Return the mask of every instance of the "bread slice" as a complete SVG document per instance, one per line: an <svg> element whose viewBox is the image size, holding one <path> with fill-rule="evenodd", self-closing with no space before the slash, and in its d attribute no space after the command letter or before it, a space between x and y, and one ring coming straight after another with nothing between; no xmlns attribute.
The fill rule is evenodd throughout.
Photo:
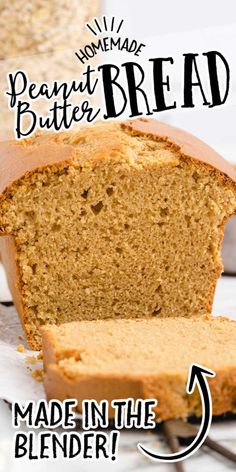
<svg viewBox="0 0 236 472"><path fill-rule="evenodd" d="M224 223L236 210L236 171L207 145L185 132L158 122L140 119L124 123L100 123L77 130L56 134L43 134L18 142L7 142L0 145L0 221L2 253L10 287L27 336L29 346L36 349L41 346L40 326L49 323L62 323L78 320L183 316L188 317L210 312L217 279L222 269L220 252Z"/></svg>
<svg viewBox="0 0 236 472"><path fill-rule="evenodd" d="M57 326L47 326L43 328L43 355L45 371L45 387L48 399L56 399L77 398L80 411L82 399L108 400L124 398L158 398L156 412L158 421L176 418L185 418L191 415L200 416L202 409L200 396L197 387L192 395L185 393L189 366L194 362L216 371L216 377L209 380L213 402L213 415L220 415L227 412L236 412L236 322L220 317L201 316L190 319L182 318L128 320L80 321ZM110 417L114 413L110 408Z"/></svg>

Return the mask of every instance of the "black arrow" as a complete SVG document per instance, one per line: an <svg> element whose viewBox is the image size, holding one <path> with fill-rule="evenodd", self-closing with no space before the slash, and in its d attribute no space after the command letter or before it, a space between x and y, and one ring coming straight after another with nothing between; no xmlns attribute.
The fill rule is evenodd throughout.
<svg viewBox="0 0 236 472"><path fill-rule="evenodd" d="M188 394L191 394L194 390L196 384L197 384L200 392L202 404L202 418L200 427L198 433L196 437L190 445L183 451L172 454L163 455L157 454L144 448L140 442L137 446L141 453L145 454L147 456L160 462L177 462L187 458L191 456L195 452L199 449L204 442L208 434L209 429L211 424L212 416L212 401L210 389L207 381L206 376L215 377L215 372L200 365L196 364L192 364L189 369L188 379L187 384L186 390Z"/></svg>

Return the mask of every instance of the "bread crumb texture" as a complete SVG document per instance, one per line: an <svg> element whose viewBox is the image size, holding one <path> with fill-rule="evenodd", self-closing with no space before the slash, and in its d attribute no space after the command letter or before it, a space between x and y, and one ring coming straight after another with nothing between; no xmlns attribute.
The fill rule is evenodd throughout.
<svg viewBox="0 0 236 472"><path fill-rule="evenodd" d="M43 370L41 369L35 369L32 373L32 375L31 373L33 379L40 383L43 382Z"/></svg>
<svg viewBox="0 0 236 472"><path fill-rule="evenodd" d="M37 361L37 357L33 356L26 356L26 360L25 358L27 364L30 365L35 365Z"/></svg>
<svg viewBox="0 0 236 472"><path fill-rule="evenodd" d="M26 55L49 52L56 50L61 50L78 47L78 43L80 39L84 42L85 38L89 41L90 38L84 25L88 18L93 18L98 12L99 0L93 0L74 0L36 0L32 1L28 0L1 0L0 9L0 38L1 46L0 59L8 58L10 56ZM20 29L15 26L21 23Z"/></svg>
<svg viewBox="0 0 236 472"><path fill-rule="evenodd" d="M117 123L104 123L65 133L39 135L18 143L16 147L28 152L28 158L47 144L49 151L52 144L58 148L58 157L64 148L71 150L71 159L49 166L45 154L45 166L26 174L6 189L0 203L0 227L3 233L13 236L16 252L18 280L13 289L17 286L17 299L29 346L38 350L41 345L40 326L49 323L62 323L78 320L162 317L180 316L189 317L210 312L217 279L223 269L220 254L224 223L236 209L236 189L232 182L216 170L202 162L184 155L178 147L161 138L135 133Z"/></svg>
<svg viewBox="0 0 236 472"><path fill-rule="evenodd" d="M19 344L17 348L17 351L21 353L25 352L25 348L23 344Z"/></svg>
<svg viewBox="0 0 236 472"><path fill-rule="evenodd" d="M43 355L42 351L40 351L37 356L37 360L41 360L39 361L43 360Z"/></svg>
<svg viewBox="0 0 236 472"><path fill-rule="evenodd" d="M58 326L48 326L43 328L44 363L45 373L45 386L48 399L57 398L61 400L68 398L78 398L80 411L82 399L91 398L98 400L107 399L110 403L113 398L158 398L156 412L158 421L174 418L185 418L191 415L200 416L202 410L201 401L197 388L191 396L186 393L186 385L189 366L194 362L216 371L216 377L209 379L213 404L213 414L218 415L228 412L236 412L236 322L223 317L203 316L190 319L184 318L158 318L134 320L105 320L76 322Z"/></svg>

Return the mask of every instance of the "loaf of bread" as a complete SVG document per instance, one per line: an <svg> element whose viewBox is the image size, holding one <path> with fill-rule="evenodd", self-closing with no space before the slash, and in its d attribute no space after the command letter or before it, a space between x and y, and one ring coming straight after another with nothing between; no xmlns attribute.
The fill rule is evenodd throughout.
<svg viewBox="0 0 236 472"><path fill-rule="evenodd" d="M59 399L74 398L78 400L80 412L82 399L108 400L126 398L155 398L159 401L156 411L158 421L176 418L185 418L191 415L200 416L202 411L201 399L197 387L191 396L186 393L187 377L190 363L198 363L216 372L216 377L209 380L213 404L213 415L220 415L227 412L236 412L236 323L226 318L201 316L190 319L181 318L130 320L106 320L74 322L59 326L47 326L43 328L43 354L45 370L45 387L48 399ZM109 414L112 418L112 408Z"/></svg>
<svg viewBox="0 0 236 472"><path fill-rule="evenodd" d="M10 0L1 0L0 11L0 40L1 46L0 55L0 59L4 59L12 56L30 55L40 53L51 52L59 49L76 48L86 34L85 23L98 14L98 10L99 0L59 0Z"/></svg>
<svg viewBox="0 0 236 472"><path fill-rule="evenodd" d="M236 210L236 174L233 168L208 146L188 133L155 121L141 119L122 123L99 123L74 131L52 134L35 135L27 140L18 142L5 142L0 145L0 242L10 288L24 327L29 346L34 349L41 348L40 326L49 323L63 323L71 321L113 318L149 318L178 316L189 317L210 312L217 280L222 270L220 251L224 224Z"/></svg>

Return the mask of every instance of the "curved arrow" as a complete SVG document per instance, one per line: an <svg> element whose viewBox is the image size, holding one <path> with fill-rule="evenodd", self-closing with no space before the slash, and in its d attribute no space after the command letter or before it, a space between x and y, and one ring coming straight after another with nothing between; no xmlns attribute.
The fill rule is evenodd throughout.
<svg viewBox="0 0 236 472"><path fill-rule="evenodd" d="M196 385L197 384L200 392L202 404L202 418L200 427L198 433L196 437L190 445L184 450L173 454L169 454L165 455L157 454L144 448L140 442L137 446L141 453L145 454L147 456L160 462L177 462L185 459L190 456L199 449L205 440L208 434L209 429L211 424L212 416L212 401L210 389L207 381L206 376L215 377L215 372L202 366L198 364L192 364L189 369L188 380L186 390L189 395L193 392Z"/></svg>

